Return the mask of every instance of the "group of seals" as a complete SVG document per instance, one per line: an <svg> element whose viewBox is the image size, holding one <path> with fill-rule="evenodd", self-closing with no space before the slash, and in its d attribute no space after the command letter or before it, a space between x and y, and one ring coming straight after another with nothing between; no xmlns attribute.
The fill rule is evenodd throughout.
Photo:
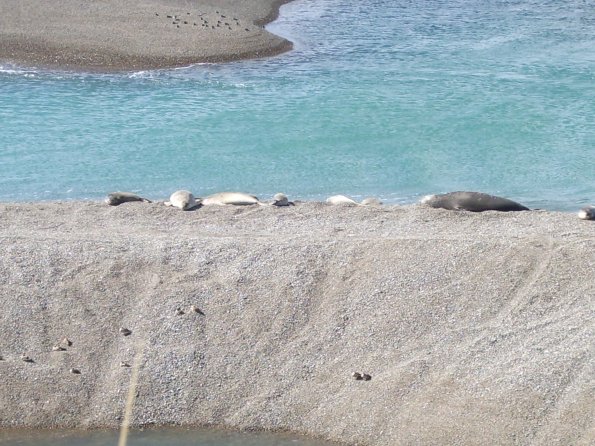
<svg viewBox="0 0 595 446"><path fill-rule="evenodd" d="M241 192L224 192L218 193L202 198L196 198L190 191L184 190L179 190L171 194L168 201L163 202L165 205L175 207L185 211L193 209L202 206L216 205L221 206L230 205L245 206L243 205L280 206L291 206L295 204L289 201L286 195L282 193L275 194L272 203L265 203L260 201L257 196ZM123 203L136 201L151 202L147 199L130 192L114 192L107 195L105 201L108 205L117 206Z"/></svg>
<svg viewBox="0 0 595 446"><path fill-rule="evenodd" d="M419 202L433 208L440 208L448 210L477 212L492 211L508 212L521 211L531 211L528 207L509 199L480 192L458 191L448 193L426 196ZM190 210L200 206L216 205L220 206L231 205L243 206L248 205L275 206L291 206L295 204L290 202L285 194L281 193L275 194L271 203L261 202L256 196L241 192L221 192L202 198L195 198L191 192L186 190L178 190L171 195L164 205L176 207L182 210ZM359 203L349 197L342 195L333 195L326 200L327 204L346 206L377 206L382 205L381 201L374 197L368 197ZM105 201L108 205L117 206L126 202L141 201L151 203L150 200L129 192L115 192L108 195ZM586 206L579 211L578 218L586 220L595 220L595 206Z"/></svg>

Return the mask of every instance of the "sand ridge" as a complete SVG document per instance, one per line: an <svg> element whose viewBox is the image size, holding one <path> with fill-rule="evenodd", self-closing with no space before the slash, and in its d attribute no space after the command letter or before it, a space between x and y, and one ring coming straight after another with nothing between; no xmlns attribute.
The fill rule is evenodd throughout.
<svg viewBox="0 0 595 446"><path fill-rule="evenodd" d="M183 66L201 62L218 62L275 55L292 49L291 42L267 32L262 26L277 17L279 7L287 1L271 0L258 0L247 2L231 0L199 0L195 1L169 0L98 0L91 2L82 2L75 0L54 0L50 2L35 0L5 0L0 3L0 61L31 65L100 71L125 71Z"/></svg>
<svg viewBox="0 0 595 446"><path fill-rule="evenodd" d="M132 361L139 348L143 350L137 401L132 417L133 425L215 425L250 429L289 430L353 444L372 445L426 444L591 444L594 438L595 403L594 316L595 225L570 214L541 211L479 214L431 209L421 206L335 207L321 203L300 203L293 207L207 207L185 212L155 203L127 203L117 207L91 202L0 204L0 356L0 427L117 427L123 415L130 370L119 363ZM54 352L50 347L65 336L74 342L65 352ZM371 381L354 380L352 372L370 373ZM35 361L28 364L19 359L24 352ZM72 366L82 370L79 376L67 372ZM121 326L133 331L128 337L119 332Z"/></svg>

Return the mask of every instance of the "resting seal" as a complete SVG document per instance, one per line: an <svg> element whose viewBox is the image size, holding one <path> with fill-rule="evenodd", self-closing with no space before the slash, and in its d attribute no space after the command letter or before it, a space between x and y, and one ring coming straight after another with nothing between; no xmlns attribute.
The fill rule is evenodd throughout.
<svg viewBox="0 0 595 446"><path fill-rule="evenodd" d="M169 201L165 202L165 205L179 208L183 210L189 210L199 206L195 198L191 192L184 190L178 190L171 195Z"/></svg>
<svg viewBox="0 0 595 446"><path fill-rule="evenodd" d="M354 200L346 196L342 195L335 195L328 198L327 198L326 202L333 205L352 206L358 205L358 203Z"/></svg>
<svg viewBox="0 0 595 446"><path fill-rule="evenodd" d="M289 201L288 198L285 194L282 193L278 193L273 196L273 201L270 205L277 206L292 206L296 205L294 203Z"/></svg>
<svg viewBox="0 0 595 446"><path fill-rule="evenodd" d="M378 198L374 197L368 197L364 199L361 203L358 203L354 200L349 197L342 195L337 195L327 198L326 202L333 205L354 206L358 205L367 206L379 206L383 204Z"/></svg>
<svg viewBox="0 0 595 446"><path fill-rule="evenodd" d="M363 200L362 200L360 204L364 206L380 206L383 204L381 200L375 197L368 197Z"/></svg>
<svg viewBox="0 0 595 446"><path fill-rule="evenodd" d="M147 199L130 192L112 192L106 197L105 202L109 205L113 206L117 206L123 203L128 202L140 201L145 202L151 203L151 201Z"/></svg>
<svg viewBox="0 0 595 446"><path fill-rule="evenodd" d="M595 206L590 205L583 208L578 212L578 216L580 219L587 220L595 220Z"/></svg>
<svg viewBox="0 0 595 446"><path fill-rule="evenodd" d="M423 198L420 202L434 208L441 208L449 210L464 210L474 212L480 212L492 210L505 212L514 211L526 211L530 209L518 203L508 199L479 192L470 192L459 191L437 195L430 195Z"/></svg>
<svg viewBox="0 0 595 446"><path fill-rule="evenodd" d="M218 205L222 206L227 205L264 205L256 196L245 193L239 192L221 192L206 197L202 199L201 204L206 206L211 205Z"/></svg>

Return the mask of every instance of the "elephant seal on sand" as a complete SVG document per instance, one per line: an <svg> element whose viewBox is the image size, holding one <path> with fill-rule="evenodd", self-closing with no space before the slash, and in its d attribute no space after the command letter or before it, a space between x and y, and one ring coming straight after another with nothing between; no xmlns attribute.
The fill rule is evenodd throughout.
<svg viewBox="0 0 595 446"><path fill-rule="evenodd" d="M209 205L253 205L257 204L260 205L264 205L256 196L245 193L239 192L221 192L206 197L202 199L201 204L206 206Z"/></svg>
<svg viewBox="0 0 595 446"><path fill-rule="evenodd" d="M333 205L354 206L379 206L383 204L378 198L374 197L368 197L364 199L361 203L358 203L354 200L346 196L342 195L337 195L327 198L326 202Z"/></svg>
<svg viewBox="0 0 595 446"><path fill-rule="evenodd" d="M505 212L514 211L527 211L531 209L509 199L478 192L470 192L458 191L444 194L426 196L420 202L434 208L441 208L449 210L464 210L474 212L480 212L492 210Z"/></svg>
<svg viewBox="0 0 595 446"><path fill-rule="evenodd" d="M360 204L364 206L380 206L383 204L381 200L375 197L368 197L363 200L362 200Z"/></svg>
<svg viewBox="0 0 595 446"><path fill-rule="evenodd" d="M178 190L171 195L169 201L165 202L165 205L179 208L183 210L189 210L199 206L195 198L192 193L186 190Z"/></svg>
<svg viewBox="0 0 595 446"><path fill-rule="evenodd" d="M587 220L595 220L595 206L587 206L583 208L578 212L578 216L580 219Z"/></svg>
<svg viewBox="0 0 595 446"><path fill-rule="evenodd" d="M145 202L151 203L151 201L147 199L130 192L112 192L114 193L109 193L104 202L112 206L117 206L123 203L128 202L140 201Z"/></svg>
<svg viewBox="0 0 595 446"><path fill-rule="evenodd" d="M289 201L287 196L282 193L278 193L273 196L273 201L271 205L280 207L283 206L292 206L296 205L294 203Z"/></svg>
<svg viewBox="0 0 595 446"><path fill-rule="evenodd" d="M332 205L354 206L359 204L356 201L346 196L342 195L335 195L328 198L327 198L326 202Z"/></svg>

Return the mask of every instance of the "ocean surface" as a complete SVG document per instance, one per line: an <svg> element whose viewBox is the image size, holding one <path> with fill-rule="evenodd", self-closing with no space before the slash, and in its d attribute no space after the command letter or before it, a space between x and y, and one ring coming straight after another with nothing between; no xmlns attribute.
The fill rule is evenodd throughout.
<svg viewBox="0 0 595 446"><path fill-rule="evenodd" d="M285 192L293 199L323 199L338 192L358 198L374 195L389 203L412 203L425 194L461 190L475 190L506 196L533 207L570 212L595 200L595 10L592 1L546 0L298 0L282 7L281 17L267 28L293 41L296 50L274 58L219 64L203 64L181 69L114 74L71 73L0 65L0 201L99 199L114 190L134 191L154 199L163 199L176 189L190 189L198 196L225 190L242 190L268 200L275 192Z"/></svg>
<svg viewBox="0 0 595 446"><path fill-rule="evenodd" d="M251 432L243 433L219 430L192 430L177 428L162 428L139 431L130 431L127 442L127 446L331 446L335 444L321 441L298 437L294 435L284 434L258 433ZM0 431L0 445L9 446L113 446L118 444L119 435L118 431L79 431L57 430L46 431L40 430L22 431Z"/></svg>

